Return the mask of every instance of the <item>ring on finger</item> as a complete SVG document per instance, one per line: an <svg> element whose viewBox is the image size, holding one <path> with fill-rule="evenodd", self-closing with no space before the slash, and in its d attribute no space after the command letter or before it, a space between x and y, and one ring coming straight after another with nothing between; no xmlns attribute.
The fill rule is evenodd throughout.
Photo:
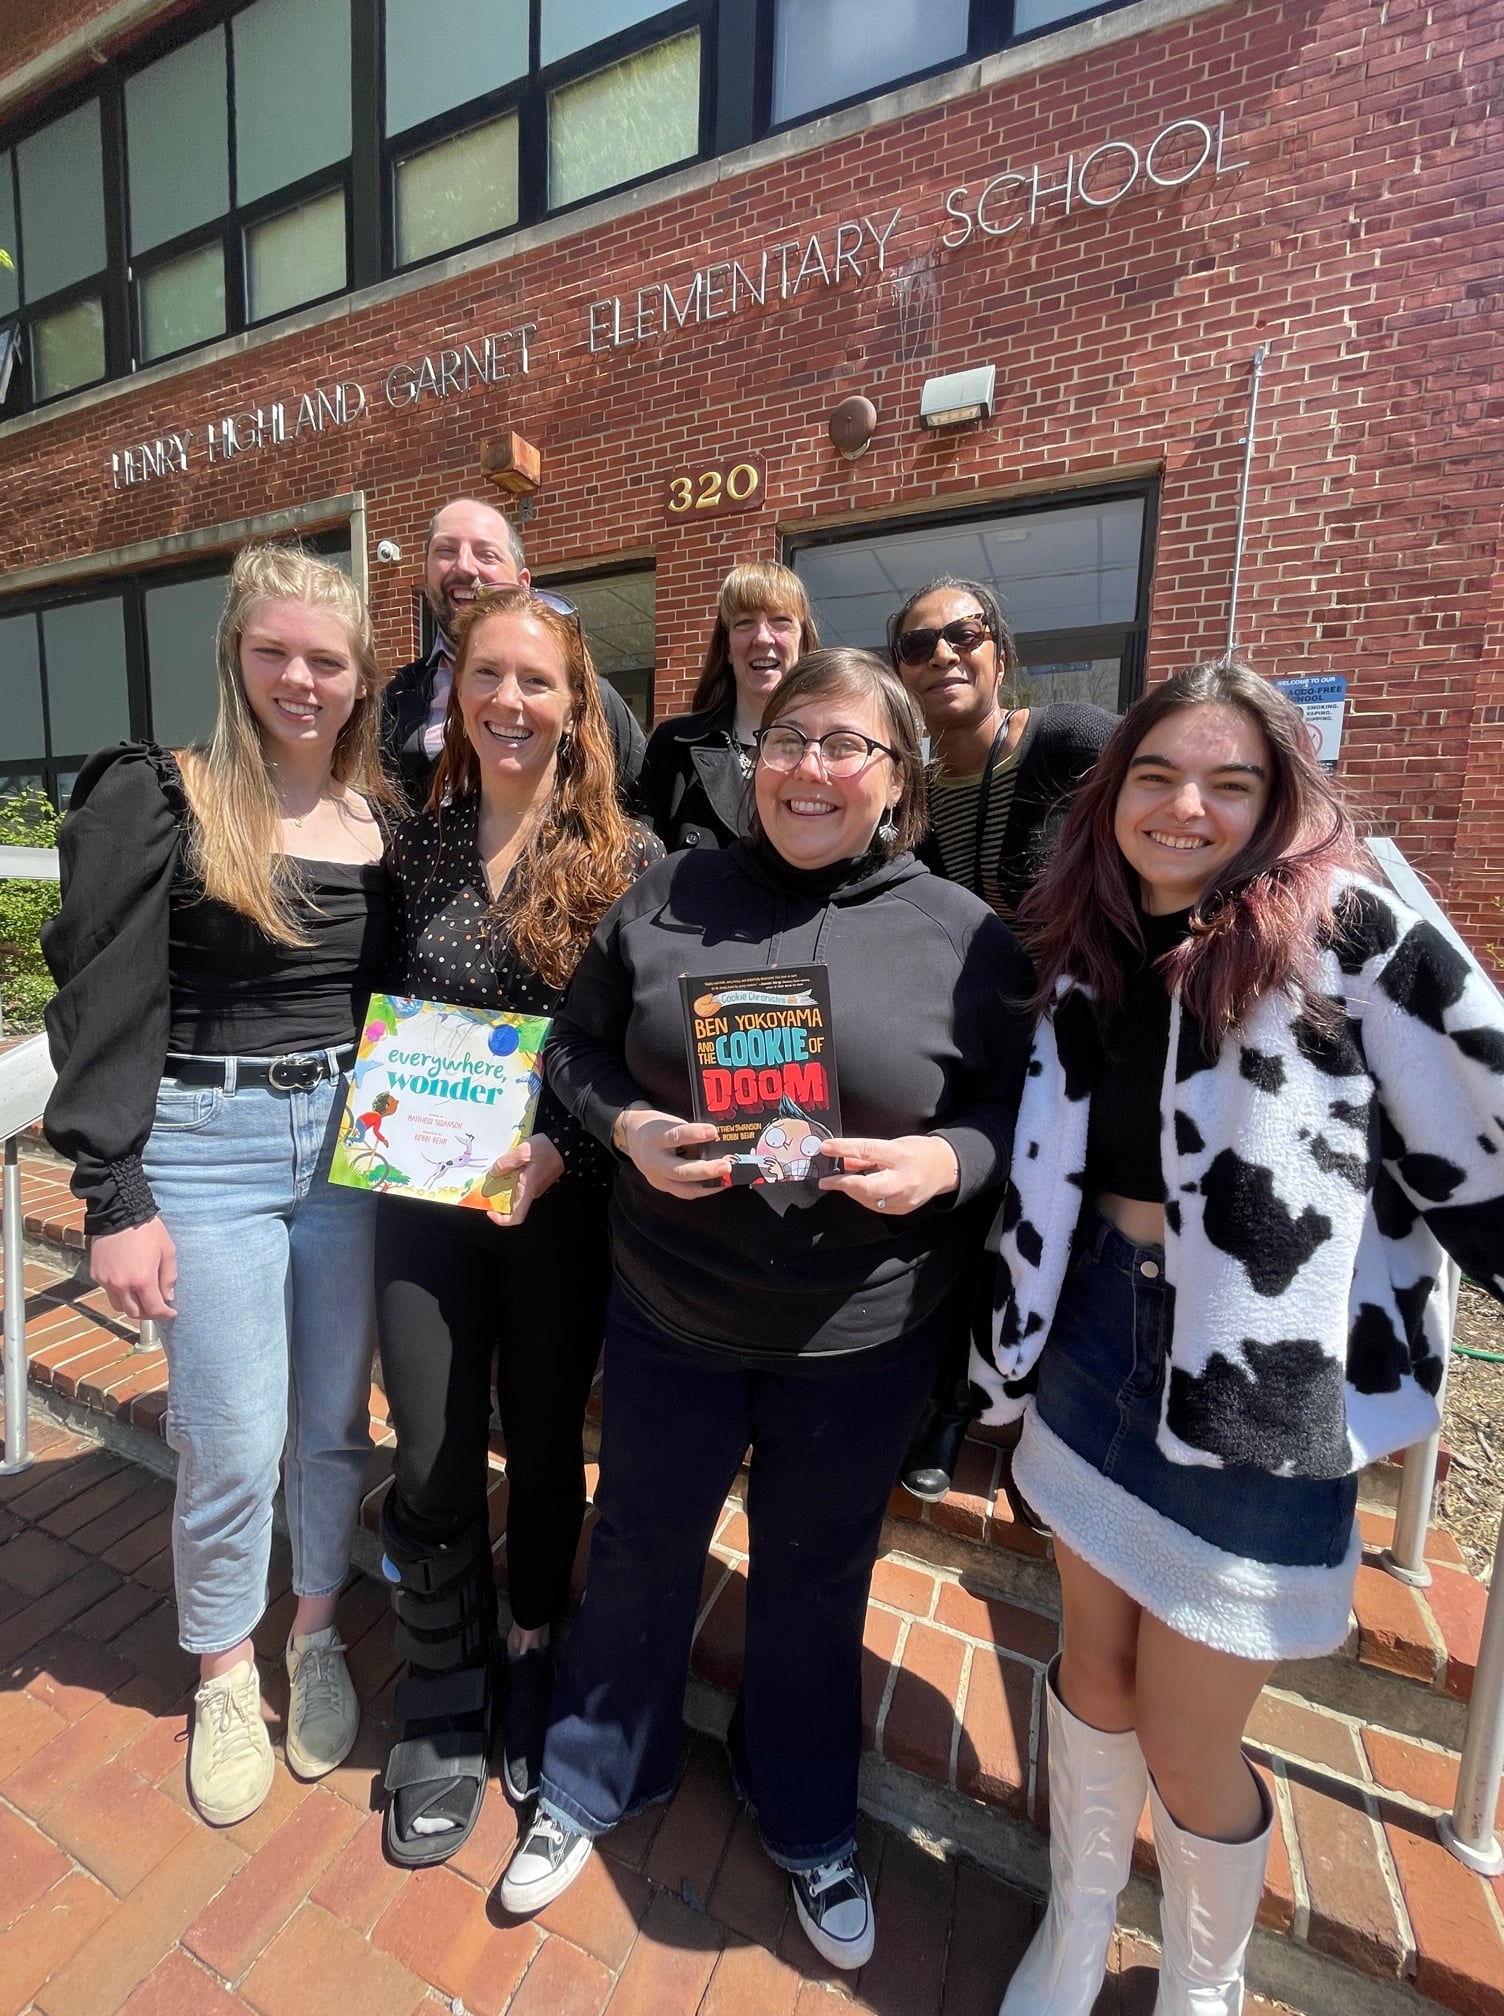
<svg viewBox="0 0 1504 2016"><path fill-rule="evenodd" d="M885 1197L878 1197L875 1201L876 1209L881 1210L886 1210L888 1201Z"/></svg>

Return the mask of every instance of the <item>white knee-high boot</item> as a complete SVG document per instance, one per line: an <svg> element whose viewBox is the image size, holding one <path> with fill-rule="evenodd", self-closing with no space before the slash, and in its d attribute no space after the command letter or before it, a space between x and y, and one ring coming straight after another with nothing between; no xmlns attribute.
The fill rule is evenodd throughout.
<svg viewBox="0 0 1504 2016"><path fill-rule="evenodd" d="M1243 2008L1244 1959L1262 1895L1273 1822L1273 1807L1263 1781L1254 1773L1264 1817L1260 1832L1249 1842L1230 1844L1210 1840L1185 1832L1170 1818L1151 1780L1149 1790L1153 1829L1163 1892L1161 1910L1162 1956L1154 2016L1239 2016Z"/></svg>
<svg viewBox="0 0 1504 2016"><path fill-rule="evenodd" d="M1057 1660L1050 1668L1046 1688L1049 1740L1051 1890L1046 1913L1006 1991L999 2016L1089 2016L1103 1983L1119 1895L1129 1878L1135 1830L1145 1797L1147 1773L1135 1732L1101 1732L1073 1716L1056 1693Z"/></svg>

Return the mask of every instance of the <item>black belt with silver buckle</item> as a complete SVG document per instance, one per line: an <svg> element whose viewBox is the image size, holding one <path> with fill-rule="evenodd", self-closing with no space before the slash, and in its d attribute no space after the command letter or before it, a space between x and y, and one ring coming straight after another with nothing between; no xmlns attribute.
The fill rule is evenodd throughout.
<svg viewBox="0 0 1504 2016"><path fill-rule="evenodd" d="M339 1073L339 1063L331 1068L328 1052L292 1053L267 1061L236 1060L236 1086L262 1085L284 1092L306 1092ZM226 1073L226 1060L169 1057L165 1074L184 1084L223 1085Z"/></svg>

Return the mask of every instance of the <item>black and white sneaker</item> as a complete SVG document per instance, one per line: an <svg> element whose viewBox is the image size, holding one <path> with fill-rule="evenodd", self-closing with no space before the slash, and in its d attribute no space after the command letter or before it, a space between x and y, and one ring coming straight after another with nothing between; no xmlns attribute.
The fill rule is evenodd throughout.
<svg viewBox="0 0 1504 2016"><path fill-rule="evenodd" d="M811 1870L790 1872L793 1900L802 1929L817 1952L833 1965L844 1970L857 1970L869 1960L874 1948L875 1922L869 1889L854 1844L841 1857Z"/></svg>
<svg viewBox="0 0 1504 2016"><path fill-rule="evenodd" d="M505 1909L515 1916L530 1916L562 1894L582 1871L594 1844L590 1836L574 1829L549 1812L539 1812L509 1864L500 1887L500 1898Z"/></svg>

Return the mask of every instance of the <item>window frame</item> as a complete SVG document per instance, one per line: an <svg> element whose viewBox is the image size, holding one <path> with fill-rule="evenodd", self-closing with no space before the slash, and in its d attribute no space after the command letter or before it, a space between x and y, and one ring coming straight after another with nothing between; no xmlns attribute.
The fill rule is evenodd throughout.
<svg viewBox="0 0 1504 2016"><path fill-rule="evenodd" d="M960 527L981 522L996 522L1096 504L1139 500L1144 505L1133 618L1129 621L1021 633L1032 643L1039 638L1073 646L1075 655L1087 655L1093 646L1106 646L1098 655L1117 655L1121 662L1116 710L1120 715L1144 690L1161 479L1153 475L1084 485L1067 485L1050 491L867 520L856 527L832 518L783 535L780 558L796 572L798 554L811 548L847 544L900 533Z"/></svg>

